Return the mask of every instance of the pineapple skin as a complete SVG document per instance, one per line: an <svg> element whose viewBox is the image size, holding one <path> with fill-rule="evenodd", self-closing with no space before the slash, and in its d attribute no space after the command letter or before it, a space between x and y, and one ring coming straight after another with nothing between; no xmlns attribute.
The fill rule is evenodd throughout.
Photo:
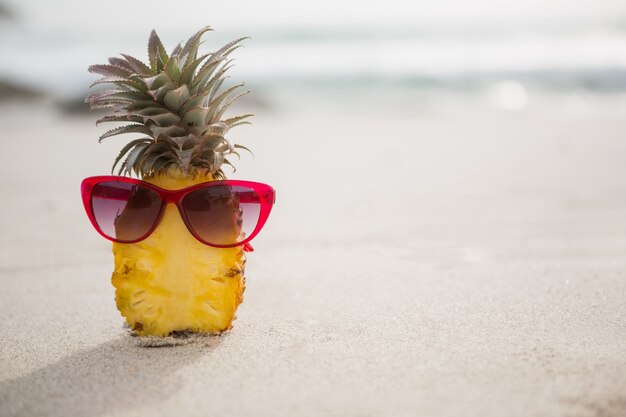
<svg viewBox="0 0 626 417"><path fill-rule="evenodd" d="M168 204L159 225L149 237L142 241L132 244L113 243L114 265L112 283L116 290L115 297L117 307L129 326L141 336L166 336L175 331L190 331L198 333L219 333L231 328L239 304L243 301L245 256L241 246L230 248L214 248L200 242L192 236L181 218L176 206ZM145 180L155 185L167 189L178 189L213 180L210 174L193 178L171 169L165 173Z"/></svg>

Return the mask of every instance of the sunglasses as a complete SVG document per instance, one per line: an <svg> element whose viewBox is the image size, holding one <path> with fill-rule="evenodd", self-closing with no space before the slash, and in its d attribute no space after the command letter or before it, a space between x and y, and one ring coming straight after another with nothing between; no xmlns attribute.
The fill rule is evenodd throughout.
<svg viewBox="0 0 626 417"><path fill-rule="evenodd" d="M227 180L202 183L178 190L166 190L141 180L116 176L97 176L86 178L81 185L82 198L85 209L94 228L106 239L120 243L134 243L146 239L155 229L161 220L167 203L175 204L183 221L192 235L199 241L209 246L223 248L242 246L245 251L253 251L249 243L259 232L267 220L275 200L275 190L270 186L262 183L234 180Z"/></svg>

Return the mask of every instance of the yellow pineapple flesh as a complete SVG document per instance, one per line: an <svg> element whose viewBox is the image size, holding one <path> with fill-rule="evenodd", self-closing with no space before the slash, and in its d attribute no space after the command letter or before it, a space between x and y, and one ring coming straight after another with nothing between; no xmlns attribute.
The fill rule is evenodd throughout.
<svg viewBox="0 0 626 417"><path fill-rule="evenodd" d="M240 246L232 248L214 248L199 242L189 231L181 218L176 206L168 203L160 223L152 234L143 241L132 244L113 243L114 260L115 264L111 282L116 289L116 305L130 327L142 336L166 336L176 331L188 331L206 333L218 333L230 328L238 306L242 301L245 282L244 275L245 256ZM210 174L189 177L178 170L172 169L164 173L145 180L164 189L180 189L199 183L213 180Z"/></svg>

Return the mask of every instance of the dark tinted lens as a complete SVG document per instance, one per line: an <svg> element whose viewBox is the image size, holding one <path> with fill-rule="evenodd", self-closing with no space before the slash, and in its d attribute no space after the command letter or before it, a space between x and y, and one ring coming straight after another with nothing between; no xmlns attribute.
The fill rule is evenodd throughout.
<svg viewBox="0 0 626 417"><path fill-rule="evenodd" d="M91 201L93 212L99 227L104 234L119 241L134 241L145 235L152 227L158 217L161 206L161 200L158 194L145 186L114 181L98 183L92 190Z"/></svg>
<svg viewBox="0 0 626 417"><path fill-rule="evenodd" d="M245 187L222 185L215 185L194 191L185 196L183 200L183 207L186 216L193 230L206 242L219 245L228 245L241 242L254 231L259 219L260 209L260 203L258 195L254 190Z"/></svg>

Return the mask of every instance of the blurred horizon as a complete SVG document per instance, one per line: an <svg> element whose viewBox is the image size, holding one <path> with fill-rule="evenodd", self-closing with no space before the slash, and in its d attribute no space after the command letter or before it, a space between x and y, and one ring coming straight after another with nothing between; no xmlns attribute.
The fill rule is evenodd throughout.
<svg viewBox="0 0 626 417"><path fill-rule="evenodd" d="M115 0L96 10L93 5L63 0L50 4L26 0L0 3L0 50L0 82L39 91L61 100L80 100L97 77L87 72L87 67L123 52L144 60L148 34L155 27L168 51L203 26L211 25L215 31L206 35L204 48L209 51L234 38L247 35L252 37L233 55L237 63L231 72L232 82L245 81L261 101L280 95L280 102L300 93L312 97L323 91L332 92L336 98L350 100L362 94L390 95L434 92L443 98L445 94L486 95L496 100L502 108L512 110L524 108L530 96L626 93L626 3L608 0L593 3L533 0L522 4L510 1L462 2L447 0L436 4L408 4L395 0L379 4L336 3L326 0L303 6L274 1L233 5L223 4L211 5L182 1L177 3L177 10L195 11L176 19L172 13L165 13L153 2L139 1L128 4ZM86 17L97 12L98 19Z"/></svg>

